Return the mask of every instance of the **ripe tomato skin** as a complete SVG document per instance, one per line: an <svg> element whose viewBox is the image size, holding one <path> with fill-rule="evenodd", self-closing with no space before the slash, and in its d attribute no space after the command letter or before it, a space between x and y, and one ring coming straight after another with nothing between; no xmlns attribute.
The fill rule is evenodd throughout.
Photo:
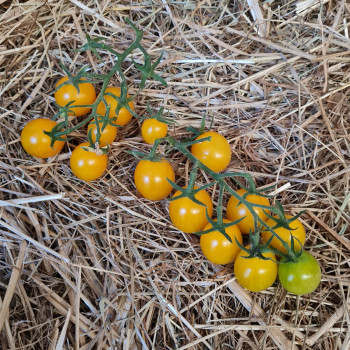
<svg viewBox="0 0 350 350"><path fill-rule="evenodd" d="M60 141L56 141L53 146L53 149L51 146L51 138L42 131L51 131L53 127L57 125L57 123L47 118L38 118L30 121L26 124L21 133L21 142L24 149L27 153L35 157L40 158L48 158L53 156L59 153L62 149L65 143L66 142Z"/></svg>
<svg viewBox="0 0 350 350"><path fill-rule="evenodd" d="M318 261L309 253L304 250L296 263L291 262L287 263L280 263L278 267L278 273L279 279L283 287L289 292L298 295L303 295L308 294L314 291L318 286L321 280L321 270Z"/></svg>
<svg viewBox="0 0 350 350"><path fill-rule="evenodd" d="M71 84L65 85L58 89L54 94L56 103L63 108L68 102L75 101L72 105L89 105L94 103L96 99L96 92L93 84L89 83L82 83L78 85L80 90L79 94L75 87ZM78 117L88 114L92 109L89 107L74 107L70 109L73 111L70 115L74 115ZM68 76L65 76L57 82L56 87L68 80Z"/></svg>
<svg viewBox="0 0 350 350"><path fill-rule="evenodd" d="M232 243L221 233L218 231L214 231L200 236L200 246L203 253L206 258L210 261L216 264L227 264L232 263L235 259L240 250L239 246L237 244L235 239L242 244L242 236L240 231L237 225L233 225L225 229L225 232L229 235L232 240ZM204 227L203 231L209 230L213 224L209 223ZM230 221L226 219L222 219L224 223L229 223Z"/></svg>
<svg viewBox="0 0 350 350"><path fill-rule="evenodd" d="M291 235L296 238L301 242L302 246L300 244L295 238L294 241L294 248L296 251L300 251L305 242L306 238L305 229L299 219L296 219L289 224L290 228L295 229L295 230L290 231L282 227L277 228L274 230L283 240L287 242L289 247L291 247ZM287 253L286 249L278 239L274 237L269 245L277 249L283 253ZM269 231L262 231L261 237L264 242L267 242L272 235ZM277 224L273 219L269 219L266 223L269 227L273 227ZM291 218L291 215L286 215L286 218Z"/></svg>
<svg viewBox="0 0 350 350"><path fill-rule="evenodd" d="M166 123L161 122L154 118L149 118L151 119L145 119L142 124L141 130L142 136L145 142L149 144L153 144L154 143L156 139L162 138L166 136L168 128Z"/></svg>
<svg viewBox="0 0 350 350"><path fill-rule="evenodd" d="M250 231L254 233L254 217L246 206L241 202L238 206L239 201L233 196L231 196L228 202L226 211L226 215L228 219L234 221L244 217L246 217L237 224L242 234L249 234ZM270 204L268 199L259 195L251 194L246 197L246 200L252 203L269 206ZM263 209L255 207L254 206L254 210L260 218L265 222L268 218ZM242 197L247 191L244 189L240 189L236 192ZM269 214L270 214L270 210L265 210Z"/></svg>
<svg viewBox="0 0 350 350"><path fill-rule="evenodd" d="M197 140L202 139L207 137L211 137L211 141L205 141L198 143L192 145L191 150L192 154L213 171L217 172L221 172L228 166L231 160L231 149L229 144L225 137L218 133L213 131L209 131L202 134L195 139Z"/></svg>
<svg viewBox="0 0 350 350"><path fill-rule="evenodd" d="M84 142L77 146L74 150L71 155L70 162L71 169L75 176L78 178L88 182L96 179L103 175L107 167L108 160L106 154L98 155L94 152L86 151L81 147L89 147L89 142Z"/></svg>
<svg viewBox="0 0 350 350"><path fill-rule="evenodd" d="M237 256L234 265L234 272L237 280L240 285L250 291L255 292L262 291L268 288L273 284L277 277L277 271L278 269L275 256L273 253L269 252L263 254L265 257L273 259L275 261L269 260L264 260L256 257L248 259L243 257L248 256L248 255L245 251L241 250Z"/></svg>
<svg viewBox="0 0 350 350"><path fill-rule="evenodd" d="M114 125L107 124L103 130L102 132L103 122L99 122L100 133L101 135L99 141L100 147L104 147L108 144L110 145L115 139L117 135L117 127L113 126ZM95 144L96 141L97 129L95 121L93 121L89 123L87 132L89 133L91 129L92 140Z"/></svg>
<svg viewBox="0 0 350 350"><path fill-rule="evenodd" d="M123 126L127 124L132 118L132 114L125 108L121 108L118 115L116 115L115 110L117 107L118 103L112 96L105 95L104 98L109 106L110 104L109 118L118 118L114 120L114 124ZM119 97L121 93L121 89L118 87L106 87L105 94L109 92ZM106 113L106 106L102 100L97 107L97 114L104 116ZM129 102L129 106L134 112L134 106L133 102ZM129 97L129 94L126 95Z"/></svg>
<svg viewBox="0 0 350 350"><path fill-rule="evenodd" d="M138 191L142 196L150 200L159 200L163 199L169 195L173 188L171 184L166 180L168 179L174 182L175 180L175 174L170 162L164 159L160 161L140 160L135 169L134 178L135 184Z"/></svg>
<svg viewBox="0 0 350 350"><path fill-rule="evenodd" d="M213 212L213 206L211 197L204 189L196 193L195 198L199 201L206 205L204 206L195 203L190 199L188 197L184 197L174 200L169 203L169 212L170 218L174 226L180 230L186 233L193 233L201 231L208 223L206 215L206 208L211 219ZM176 191L173 197L179 196L181 193L180 191Z"/></svg>

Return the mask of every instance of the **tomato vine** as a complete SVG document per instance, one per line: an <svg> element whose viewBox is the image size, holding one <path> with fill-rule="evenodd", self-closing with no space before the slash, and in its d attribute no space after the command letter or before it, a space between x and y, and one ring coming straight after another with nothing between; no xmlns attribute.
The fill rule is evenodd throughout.
<svg viewBox="0 0 350 350"><path fill-rule="evenodd" d="M101 131L99 121L116 126L121 126L114 124L116 118L109 118L109 106L105 99L105 96L111 97L116 101L117 105L114 112L117 116L122 109L126 110L134 117L139 117L130 105L133 101L134 97L128 97L128 87L122 66L128 56L132 54L137 49L141 51L144 57L144 65L138 64L133 60L133 65L141 74L141 81L139 87L139 91L143 89L146 83L149 78L159 81L162 85L167 86L166 81L155 71L161 59L162 55L153 63L150 56L141 44L143 36L143 31L138 29L128 18L125 18L126 23L131 26L135 33L135 40L121 54L108 45L102 42L102 37L92 38L87 34L87 43L75 51L82 52L91 51L99 61L103 60L99 53L101 51L108 52L115 57L113 65L107 74L100 74L89 72L87 67L83 67L75 76L61 63L61 67L66 74L68 79L56 87L56 92L62 87L68 84L72 84L79 94L79 84L86 83L103 83L100 92L94 103L85 105L75 105L73 101L62 107L60 107L58 113L51 119L55 120L64 118L64 120L59 123L50 131L45 132L51 139L51 146L55 141L60 140L65 136L81 128L95 118L96 132L95 140L89 137L90 147L95 148L101 137ZM69 127L69 115L73 113L75 108L91 108L90 114L83 120L74 126ZM109 83L116 73L117 73L121 81L120 92L119 96L111 92L106 91L109 87ZM98 107L104 104L106 108L104 115L98 115ZM108 148L102 150L107 153Z"/></svg>
<svg viewBox="0 0 350 350"><path fill-rule="evenodd" d="M144 123L150 124L150 136L146 130L142 130L142 136L146 142L153 145L149 153L129 151L140 160L134 175L135 185L141 195L150 200L160 200L166 198L175 188L176 194L168 200L172 202L184 200L205 209L205 218L202 209L200 227L192 228L187 231L202 237L206 235L213 236L218 244L226 247L226 239L231 243L230 249L237 249L233 255L231 250L227 259L218 259L217 253L210 248L210 242L203 239L201 242L209 247L205 254L211 257L211 261L222 263L232 262L238 253L240 264L246 259L250 259L253 265L259 266L263 260L268 265L301 263L306 260L303 248L305 237L304 231L295 237L292 232L300 228L298 219L303 211L293 217L284 213L283 206L275 199L275 206L270 206L269 197L262 192L270 191L276 186L270 186L261 191L256 188L253 177L249 173L239 172L223 172L231 161L231 149L227 140L220 134L210 130L205 133L205 117L199 130L189 126L186 131L192 132L193 136L180 140L167 134L168 125L177 123L165 116L163 107L159 108L158 113L153 113L149 104L147 104L148 118L140 118L135 111L134 104L135 96L129 97L127 81L123 71L123 64L128 56L136 50L141 51L145 62L141 65L132 60L132 65L141 74L139 92L144 88L147 80L151 78L166 86L166 81L155 71L162 58L162 54L153 62L146 50L141 44L143 33L127 18L126 22L136 33L133 41L121 54L103 42L104 38L97 37L93 39L87 34L87 41L77 52L91 51L100 62L100 52L108 52L115 58L111 69L105 74L91 73L86 66L74 75L61 63L61 67L67 76L59 81L55 89L56 100L59 110L44 131L41 127L37 136L43 144L48 144L50 138L50 148L47 152L31 153L35 156L54 156L61 150L68 135L89 123L87 137L89 142L83 143L73 151L71 159L71 169L76 176L86 181L92 181L103 175L108 163L107 152L117 133L117 127L123 126L134 116ZM166 156L173 151L179 152L192 163L188 186L184 188L176 184L175 173ZM241 206L248 214L244 216L228 215L229 221L223 215L224 208L223 201L226 194L231 196L233 210ZM216 213L216 219L212 219L212 205L210 197L205 190L215 186L218 190ZM238 228L249 215L254 222L241 232L249 235L249 245L245 246ZM196 183L199 170L205 172L213 181L197 188ZM80 116L87 115L83 120L71 126L69 117L73 115ZM113 87L108 84L117 73L121 81L120 87ZM87 85L94 96L90 99L81 98ZM74 97L68 99L67 104L62 95L63 89L69 90ZM267 285L271 285L278 271L275 265ZM97 98L93 84L102 85ZM238 192L227 181L233 181L239 188ZM165 155L159 153L160 145L165 146ZM281 257L281 261L276 261L275 254ZM263 272L256 270L256 276ZM90 167L86 175L86 166ZM27 135L23 132L22 139ZM56 144L56 150L51 149Z"/></svg>

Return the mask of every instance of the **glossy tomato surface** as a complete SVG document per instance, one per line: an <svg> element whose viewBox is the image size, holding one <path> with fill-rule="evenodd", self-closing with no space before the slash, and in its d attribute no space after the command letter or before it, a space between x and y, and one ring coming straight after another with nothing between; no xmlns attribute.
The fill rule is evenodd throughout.
<svg viewBox="0 0 350 350"><path fill-rule="evenodd" d="M169 195L172 190L172 186L167 179L168 179L174 182L175 180L175 174L173 169L171 165L167 160L163 159L162 161L158 161L142 160L137 164L134 175L134 179L136 187L139 193L144 197L151 200L159 200L163 199Z"/></svg>
<svg viewBox="0 0 350 350"><path fill-rule="evenodd" d="M120 109L120 110L117 116L115 112L118 105L118 101L111 96L107 95L106 94L110 93L120 98L121 90L119 87L106 87L105 94L104 98L107 104L110 105L109 118L113 118L116 117L117 119L113 121L113 123L122 126L126 125L132 118L132 114L124 107ZM104 116L106 113L106 105L102 100L97 107L97 114ZM133 102L129 102L129 106L134 112L134 106ZM129 97L129 94L126 96Z"/></svg>
<svg viewBox="0 0 350 350"><path fill-rule="evenodd" d="M225 137L218 133L213 131L207 131L195 139L198 140L208 137L212 137L210 141L205 141L198 143L192 145L191 150L192 154L208 167L212 170L216 172L220 172L226 169L229 164L231 160L231 148L228 142Z"/></svg>
<svg viewBox="0 0 350 350"><path fill-rule="evenodd" d="M166 136L168 128L166 123L161 122L156 119L152 118L148 119L145 119L142 124L141 130L142 136L145 142L149 144L153 144L154 143L156 139L162 138Z"/></svg>
<svg viewBox="0 0 350 350"><path fill-rule="evenodd" d="M114 126L110 124L108 124L104 126L104 122L99 122L100 134L101 135L99 141L100 146L104 148L107 144L109 145L114 141L117 135L117 127ZM95 121L93 121L89 123L88 128L88 134L91 130L92 139L95 144L96 141L97 129Z"/></svg>
<svg viewBox="0 0 350 350"><path fill-rule="evenodd" d="M62 107L66 106L70 102L75 101L72 105L90 105L94 103L96 99L96 92L93 84L89 83L80 83L79 86L79 94L75 87L71 84L68 84L61 87L55 92L55 100L58 105ZM91 107L73 107L70 114L79 117L87 114L91 111ZM64 76L66 77L61 78L56 85L56 88L61 84L68 80L68 76Z"/></svg>
<svg viewBox="0 0 350 350"><path fill-rule="evenodd" d="M232 225L225 229L225 232L228 234L232 241L232 244L220 231L211 231L210 233L204 234L200 236L200 246L203 253L206 258L210 261L216 264L227 264L232 263L235 259L240 250L239 246L237 245L236 240L242 244L242 236L240 231L237 225ZM208 223L204 228L203 231L206 231L212 228L212 224ZM222 219L224 223L229 223L230 221L226 219Z"/></svg>
<svg viewBox="0 0 350 350"><path fill-rule="evenodd" d="M169 205L169 212L170 218L174 226L180 230L186 233L193 233L201 231L208 223L206 215L206 210L208 211L208 215L211 219L213 212L213 206L211 197L204 189L196 193L195 198L199 201L205 205L205 206L195 203L190 199L188 197L184 197L171 201ZM178 197L181 193L180 191L176 191L173 197Z"/></svg>
<svg viewBox="0 0 350 350"><path fill-rule="evenodd" d="M289 225L292 230L289 230L285 228L281 227L274 229L275 233L280 237L287 243L290 248L291 246L291 238L292 236L297 239L294 239L294 248L296 251L300 251L304 244L306 239L305 229L303 225L298 218L297 220L292 221ZM275 237L274 236L270 244L273 247L279 250L281 252L286 254L287 250L283 245L282 242ZM272 235L272 233L266 230L261 232L262 241L267 242ZM266 223L269 227L273 227L277 224L273 219L269 219ZM286 215L286 218L291 218L291 215ZM297 241L299 239L300 243Z"/></svg>
<svg viewBox="0 0 350 350"><path fill-rule="evenodd" d="M256 292L265 290L271 286L275 281L277 277L277 273L278 267L277 268L276 258L274 254L269 252L262 255L267 258L274 259L272 260L264 260L256 257L252 258L243 258L249 255L245 251L241 250L235 260L234 265L234 273L239 284L243 287L250 291Z"/></svg>
<svg viewBox="0 0 350 350"><path fill-rule="evenodd" d="M21 133L21 143L25 151L29 154L35 157L40 158L48 158L54 156L60 152L64 146L65 142L61 141L56 141L51 148L51 139L48 135L44 134L44 131L50 132L53 127L57 125L57 123L47 118L38 118L30 121L26 124Z"/></svg>
<svg viewBox="0 0 350 350"><path fill-rule="evenodd" d="M280 263L278 267L278 273L279 279L283 287L289 292L298 295L303 295L308 294L314 291L318 286L321 280L321 269L318 261L309 253L304 250L296 263L291 262L287 263Z"/></svg>
<svg viewBox="0 0 350 350"><path fill-rule="evenodd" d="M228 202L226 211L226 215L229 220L235 221L239 219L244 218L237 224L240 230L244 234L249 234L250 230L254 234L254 218L252 214L246 206L238 201L234 196L231 196ZM246 197L246 200L254 204L254 203L262 205L269 206L270 204L268 199L259 195L251 194ZM254 207L255 213L265 222L268 218L265 213L266 211L269 215L271 211L262 208ZM240 189L236 192L242 197L247 191L244 189Z"/></svg>
<svg viewBox="0 0 350 350"><path fill-rule="evenodd" d="M103 175L107 167L108 159L106 154L97 155L95 152L85 150L81 147L89 147L89 143L85 142L77 146L74 150L71 155L70 162L71 169L75 176L79 178L88 182L95 180Z"/></svg>

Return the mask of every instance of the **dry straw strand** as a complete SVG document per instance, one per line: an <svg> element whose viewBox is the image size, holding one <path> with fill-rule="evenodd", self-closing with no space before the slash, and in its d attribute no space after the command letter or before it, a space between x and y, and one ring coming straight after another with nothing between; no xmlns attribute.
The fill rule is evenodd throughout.
<svg viewBox="0 0 350 350"><path fill-rule="evenodd" d="M350 177L350 109L349 38L350 6L346 0L192 1L181 2L165 0L129 1L63 0L57 1L0 1L0 311L0 349L23 350L90 349L301 349L347 349L349 345ZM205 114L206 124L229 139L233 155L227 171L244 171L254 177L258 189L274 184L276 188L267 191L280 201L287 212L295 214L306 209L301 218L307 232L306 248L320 261L322 272L321 285L310 295L297 297L285 291L278 282L262 293L251 293L240 287L233 274L233 265L217 266L207 261L201 252L198 237L180 232L170 223L167 200L153 202L140 197L135 188L133 174L137 161L128 151L150 151L140 135L140 122L135 118L118 132L117 139L110 145L108 170L101 179L87 184L73 176L69 166L70 155L77 144L86 140L86 128L76 130L59 155L51 159L35 159L24 152L20 140L21 130L29 120L39 117L53 117L58 110L54 103L55 84L64 73L59 64L61 59L74 75L85 65L90 72L106 74L115 60L103 50L100 62L91 52L81 53L74 51L90 38L101 36L119 53L129 46L135 34L124 18L128 18L145 33L142 42L153 62L165 52L156 70L167 82L167 88L151 78L140 92L141 77L132 63L144 63L143 53L137 49L123 64L129 92L135 99L136 112L141 116L147 115L147 102L157 111L162 106L177 123L169 128L169 135L179 138L190 136L187 126L199 127ZM180 187L188 184L192 163L175 151L167 154L176 172L176 182ZM197 185L209 183L212 179L202 171L197 178ZM218 200L218 189L212 186L209 191L215 205ZM116 74L110 83L120 85L120 77ZM80 121L71 117L71 125ZM224 207L229 199L225 193Z"/></svg>

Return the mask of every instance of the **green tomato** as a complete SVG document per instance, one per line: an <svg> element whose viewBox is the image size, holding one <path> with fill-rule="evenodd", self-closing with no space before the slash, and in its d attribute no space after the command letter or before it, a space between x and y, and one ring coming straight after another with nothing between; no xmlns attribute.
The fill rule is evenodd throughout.
<svg viewBox="0 0 350 350"><path fill-rule="evenodd" d="M278 267L278 273L279 279L283 287L289 292L298 295L303 295L308 294L314 291L318 286L320 282L321 278L321 271L320 266L318 262L310 253L303 251L297 262L280 263Z"/></svg>

